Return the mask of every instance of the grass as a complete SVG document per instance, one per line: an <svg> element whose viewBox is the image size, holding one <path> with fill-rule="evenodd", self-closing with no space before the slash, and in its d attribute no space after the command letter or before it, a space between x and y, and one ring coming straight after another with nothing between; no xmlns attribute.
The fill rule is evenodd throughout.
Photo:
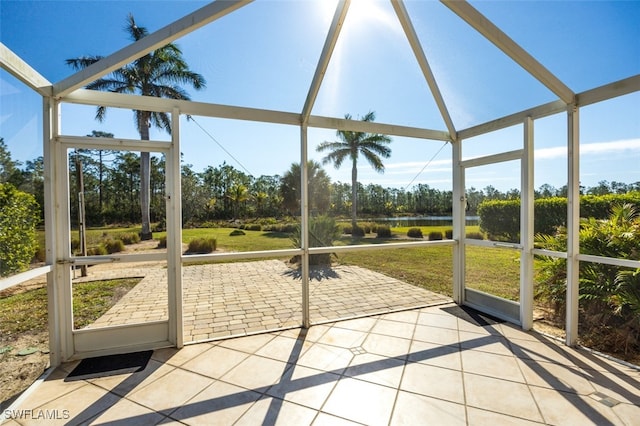
<svg viewBox="0 0 640 426"><path fill-rule="evenodd" d="M438 247L404 248L384 251L378 250L342 253L338 255L338 262L343 264L360 266L404 281L440 294L452 296L452 246L439 246Z"/></svg>
<svg viewBox="0 0 640 426"><path fill-rule="evenodd" d="M380 250L343 253L338 256L339 263L361 266L388 275L441 294L452 296L452 247L426 247L378 251ZM519 278L519 266L516 253L510 250L469 247L467 251L467 286L512 300L518 300ZM182 230L182 242L187 243L198 238L216 238L218 251L228 251L241 252L286 249L292 248L292 243L288 233L243 230L246 235L236 236L229 235L234 228L196 228ZM395 237L388 239L377 239L374 234L368 234L368 238L354 239L345 236L335 245L344 245L381 244L402 241L411 227L393 227L392 232ZM105 232L110 235L128 232L138 232L139 228L101 228L88 230L87 237L89 241L99 240ZM431 231L439 231L443 233L452 226L419 226L426 238ZM466 232L479 232L479 226L466 226ZM166 237L166 232L155 232L154 238Z"/></svg>
<svg viewBox="0 0 640 426"><path fill-rule="evenodd" d="M3 341L12 339L24 333L35 333L47 331L47 292L45 287L36 289L0 298L0 335ZM141 280L136 278L134 279L125 279L98 281L73 284L73 300L74 328L82 328L92 323L103 314Z"/></svg>
<svg viewBox="0 0 640 426"><path fill-rule="evenodd" d="M500 248L489 248L473 246L467 246L465 254L466 260L465 275L467 287L515 301L519 301L520 275L520 252L515 250Z"/></svg>
<svg viewBox="0 0 640 426"><path fill-rule="evenodd" d="M27 332L35 333L47 330L47 291L45 287L33 290L0 298L0 332L1 340L7 340Z"/></svg>
<svg viewBox="0 0 640 426"><path fill-rule="evenodd" d="M74 328L79 329L87 326L91 324L101 316L132 288L140 282L140 278L123 279L96 281L74 284L73 289L73 300Z"/></svg>

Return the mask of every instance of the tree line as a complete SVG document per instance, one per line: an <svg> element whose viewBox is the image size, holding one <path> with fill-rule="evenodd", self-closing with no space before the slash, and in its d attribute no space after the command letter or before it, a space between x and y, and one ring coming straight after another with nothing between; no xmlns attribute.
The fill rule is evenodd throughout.
<svg viewBox="0 0 640 426"><path fill-rule="evenodd" d="M199 172L191 165L183 163L181 167L183 225L196 226L206 222L270 218L280 219L300 215L300 163L293 164L281 174L254 177L226 163L216 166L210 166ZM68 157L71 218L75 224L79 207L79 174L81 170L84 187L84 205L87 226L115 224L140 223L140 157L139 153L107 150L71 150ZM439 189L421 183L407 189L357 183L357 217L378 217L398 215L450 215L452 211L452 191ZM322 214L350 217L352 205L352 184L343 182L333 182L320 163L310 161L308 165L309 203L311 215ZM32 194L40 207L40 217L43 218L44 194L43 158L39 157L23 164L12 159L4 140L0 137L0 183L8 183L25 192ZM152 223L162 223L165 216L165 159L159 156L150 156L150 215ZM501 191L491 186L481 189L467 188L467 214L476 216L478 204L487 199L500 200L519 199L519 190ZM640 191L640 182L630 184L602 181L595 187L581 189L581 194L598 195ZM566 196L566 187L556 188L546 184L536 190L536 198Z"/></svg>

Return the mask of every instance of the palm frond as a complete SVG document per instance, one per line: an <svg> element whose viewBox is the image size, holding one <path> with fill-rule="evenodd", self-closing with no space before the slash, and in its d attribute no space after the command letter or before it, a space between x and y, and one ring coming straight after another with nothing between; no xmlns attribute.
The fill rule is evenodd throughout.
<svg viewBox="0 0 640 426"><path fill-rule="evenodd" d="M66 64L71 66L74 70L81 70L97 62L102 59L102 56L99 56L85 56L77 58L67 59L65 60Z"/></svg>

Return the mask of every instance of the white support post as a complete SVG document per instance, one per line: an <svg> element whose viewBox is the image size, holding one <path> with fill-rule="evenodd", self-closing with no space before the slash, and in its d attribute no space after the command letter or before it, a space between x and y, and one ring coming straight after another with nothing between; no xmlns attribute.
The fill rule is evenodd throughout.
<svg viewBox="0 0 640 426"><path fill-rule="evenodd" d="M579 108L575 105L570 105L568 111L568 177L567 236L567 278L566 301L566 344L572 346L577 343L578 333L579 287L579 262L578 257L580 249L579 244L580 219L579 140Z"/></svg>
<svg viewBox="0 0 640 426"><path fill-rule="evenodd" d="M462 304L464 300L465 276L465 238L466 216L465 205L466 207L464 170L461 165L462 150L461 149L462 140L452 141L453 201L453 239L457 241L457 245L453 249L453 298L456 303Z"/></svg>
<svg viewBox="0 0 640 426"><path fill-rule="evenodd" d="M63 261L71 257L69 187L69 174L67 149L60 146L56 141L60 133L60 105L58 101L51 99L48 107L50 120L47 126L45 138L45 162L48 157L48 165L45 163L45 173L49 173L49 191L46 190L47 180L45 175L45 192L51 197L50 204L50 218L52 222L46 225L49 229L46 238L52 240L46 244L51 244L52 279L48 280L52 294L56 319L50 327L55 327L54 334L57 341L59 353L58 359L62 362L67 361L74 354L73 329L72 278L70 265Z"/></svg>
<svg viewBox="0 0 640 426"><path fill-rule="evenodd" d="M60 297L56 279L58 266L56 264L57 255L54 232L56 221L55 209L53 203L56 199L54 182L55 173L55 162L53 156L56 152L53 148L53 122L57 121L53 98L43 97L43 145L44 173L44 211L46 258L46 265L53 265L51 272L47 273L48 322L50 364L53 368L61 364L62 358L61 314L59 301Z"/></svg>
<svg viewBox="0 0 640 426"><path fill-rule="evenodd" d="M308 138L308 129L306 125L301 125L301 178L300 182L301 188L301 236L300 240L303 253L301 257L302 305L302 319L304 328L309 328L311 323L309 308L309 233L309 222L308 191L308 166L307 162Z"/></svg>
<svg viewBox="0 0 640 426"><path fill-rule="evenodd" d="M520 267L520 316L521 326L525 331L533 328L533 296L534 292L533 271L534 224L534 120L528 116L524 121L524 139L523 154L521 162L521 219L520 232L522 249Z"/></svg>
<svg viewBox="0 0 640 426"><path fill-rule="evenodd" d="M169 329L169 341L179 348L183 347L184 343L183 326L183 297L181 251L182 244L181 191L180 148L180 111L174 107L171 118L172 122L172 146L166 156L166 211L167 233L167 270Z"/></svg>

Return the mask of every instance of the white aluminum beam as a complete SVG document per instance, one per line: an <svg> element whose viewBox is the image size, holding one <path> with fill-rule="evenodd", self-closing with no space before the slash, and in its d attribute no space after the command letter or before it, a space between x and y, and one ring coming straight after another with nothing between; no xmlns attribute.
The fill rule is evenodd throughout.
<svg viewBox="0 0 640 426"><path fill-rule="evenodd" d="M205 254L183 255L181 258L183 263L188 262L211 262L223 262L246 259L269 258L275 258L290 257L300 255L303 253L301 249L298 248L294 249L288 249L274 250L258 251L232 252L209 254Z"/></svg>
<svg viewBox="0 0 640 426"><path fill-rule="evenodd" d="M67 150L53 142L60 132L60 103L49 97L50 101L50 115L49 132L45 140L46 147L44 152L51 157L49 167L51 173L50 177L52 213L54 222L47 226L53 227L52 245L53 243L52 253L54 257L51 262L54 266L52 283L56 313L56 329L53 335L60 343L59 351L60 360L64 362L70 359L74 353L73 323L72 286L71 270L70 265L59 261L71 256L71 238L69 180L69 174Z"/></svg>
<svg viewBox="0 0 640 426"><path fill-rule="evenodd" d="M466 221L465 171L461 164L462 150L462 139L452 143L452 168L453 196L452 204L453 228L453 233L452 238L459 243L453 250L453 298L456 303L461 305L464 301L465 289L465 249Z"/></svg>
<svg viewBox="0 0 640 426"><path fill-rule="evenodd" d="M306 124L314 104L336 44L346 16L350 4L350 0L342 0L337 4L335 13L317 66L315 72L302 112L302 124Z"/></svg>
<svg viewBox="0 0 640 426"><path fill-rule="evenodd" d="M469 238L465 240L465 244L469 246L485 247L490 248L506 249L522 251L523 247L521 244L517 243L502 242L489 240L482 240Z"/></svg>
<svg viewBox="0 0 640 426"><path fill-rule="evenodd" d="M490 132L521 124L528 116L535 120L541 118L553 115L566 112L566 104L559 100L541 105L506 116L475 126L458 131L458 136L462 139L467 139Z"/></svg>
<svg viewBox="0 0 640 426"><path fill-rule="evenodd" d="M0 67L8 72L16 78L43 96L51 96L52 92L52 84L11 50L2 43L0 43Z"/></svg>
<svg viewBox="0 0 640 426"><path fill-rule="evenodd" d="M189 33L234 11L251 2L253 0L226 0L213 2L143 38L108 56L63 80L53 85L53 94L57 97L63 96L141 57L154 50L164 46Z"/></svg>
<svg viewBox="0 0 640 426"><path fill-rule="evenodd" d="M50 265L40 267L36 268L4 278L0 279L0 291L2 291L12 287L23 283L29 280L46 274L52 271L52 266Z"/></svg>
<svg viewBox="0 0 640 426"><path fill-rule="evenodd" d="M579 241L580 221L580 194L579 190L580 180L579 166L580 162L579 149L580 144L579 137L579 110L575 105L571 105L567 111L568 127L568 180L567 184L568 190L567 225L567 266L566 311L566 338L565 343L570 346L576 345L578 337L579 287L579 255L580 245Z"/></svg>
<svg viewBox="0 0 640 426"><path fill-rule="evenodd" d="M172 146L166 156L166 212L167 234L167 273L169 328L168 340L178 348L184 347L183 326L183 294L181 254L182 250L182 204L181 187L180 112L176 107L172 112L171 118L172 132Z"/></svg>
<svg viewBox="0 0 640 426"><path fill-rule="evenodd" d="M560 252L551 250L534 248L531 252L535 255L552 257L554 258L558 258L567 259L567 253L565 252Z"/></svg>
<svg viewBox="0 0 640 426"><path fill-rule="evenodd" d="M470 159L461 161L461 166L465 168L469 168L474 167L516 160L522 159L524 151L521 149L517 150L496 154L480 157Z"/></svg>
<svg viewBox="0 0 640 426"><path fill-rule="evenodd" d="M636 75L631 77L598 87L581 93L577 95L577 105L580 107L592 104L628 94L640 91L640 75Z"/></svg>
<svg viewBox="0 0 640 426"><path fill-rule="evenodd" d="M99 138L88 137L70 136L63 135L55 138L55 141L65 148L98 149L121 150L127 151L162 152L168 152L171 147L171 142L155 141L145 141L133 139Z"/></svg>
<svg viewBox="0 0 640 426"><path fill-rule="evenodd" d="M61 99L63 102L86 105L111 107L158 112L171 112L174 107L178 107L183 115L189 115L270 123L299 126L301 122L301 115L296 113L231 106L161 98L79 89ZM366 122L359 120L351 120L311 115L308 121L309 127L322 128L337 130L348 130L441 141L449 141L451 137L448 132L442 131L372 122Z"/></svg>
<svg viewBox="0 0 640 426"><path fill-rule="evenodd" d="M451 136L448 132L411 127L394 125L375 122L365 122L361 120L350 120L318 116L310 116L308 123L309 127L330 129L337 130L344 130L373 133L378 133L388 135L425 139L439 141L451 141Z"/></svg>
<svg viewBox="0 0 640 426"><path fill-rule="evenodd" d="M529 116L524 122L524 135L523 154L521 162L521 199L520 242L523 248L521 253L520 270L520 320L523 330L530 330L533 326L534 277L534 257L532 251L534 247L534 120Z"/></svg>
<svg viewBox="0 0 640 426"><path fill-rule="evenodd" d="M52 97L43 97L43 134L44 214L46 263L54 268L47 276L47 294L49 346L50 354L49 358L51 367L56 367L62 363L62 345L61 322L62 310L57 282L58 272L61 266L56 264L57 254L57 244L55 238L55 232L57 225L57 219L55 206L56 194L55 178L56 172L55 152L52 140L57 124L53 124L57 121L56 115L59 111Z"/></svg>
<svg viewBox="0 0 640 426"><path fill-rule="evenodd" d="M405 34L417 60L445 124L450 134L457 140L456 130L428 61L414 28L410 18L402 0L392 0L391 2Z"/></svg>
<svg viewBox="0 0 640 426"><path fill-rule="evenodd" d="M153 112L171 112L174 107L178 107L183 115L190 115L252 121L300 126L300 115L296 113L214 104L137 95L113 93L82 89L78 89L63 98L62 101L68 103L148 111Z"/></svg>
<svg viewBox="0 0 640 426"><path fill-rule="evenodd" d="M555 94L566 104L572 104L575 100L575 96L574 92L520 46L488 19L467 2L459 0L441 0L441 2L517 63Z"/></svg>
<svg viewBox="0 0 640 426"><path fill-rule="evenodd" d="M595 263L604 264L628 268L640 269L640 261L627 259L622 259L606 257L593 255L579 254L577 258L581 261L585 261Z"/></svg>
<svg viewBox="0 0 640 426"><path fill-rule="evenodd" d="M308 131L307 126L303 124L300 128L301 139L300 144L300 157L301 165L300 169L301 173L300 179L301 191L300 203L301 213L300 241L302 250L301 263L301 270L302 292L301 296L302 322L304 328L309 328L311 324L310 312L309 307L310 303L309 250L310 245L309 232L309 207L308 184Z"/></svg>
<svg viewBox="0 0 640 426"><path fill-rule="evenodd" d="M350 245L342 246L318 247L309 248L309 253L313 254L332 253L338 253L375 250L381 250L425 247L430 246L455 246L456 242L451 239L449 240L424 241L392 242L394 243L376 244Z"/></svg>
<svg viewBox="0 0 640 426"><path fill-rule="evenodd" d="M129 254L107 255L85 256L71 256L62 260L63 263L67 263L78 266L85 265L94 265L112 263L125 263L148 262L160 262L164 261L168 258L165 253L143 253L139 254Z"/></svg>

